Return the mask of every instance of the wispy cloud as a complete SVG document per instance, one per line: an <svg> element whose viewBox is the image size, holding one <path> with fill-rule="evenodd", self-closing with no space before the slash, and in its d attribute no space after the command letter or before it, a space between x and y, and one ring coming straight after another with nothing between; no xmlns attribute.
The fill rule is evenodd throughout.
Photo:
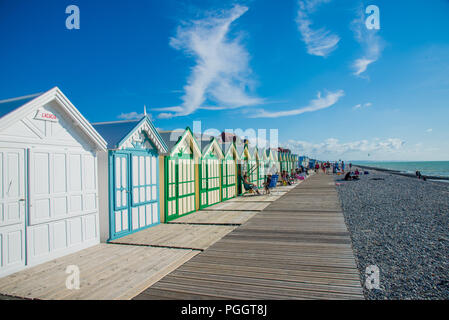
<svg viewBox="0 0 449 320"><path fill-rule="evenodd" d="M365 108L372 106L372 103L368 102L363 104L358 104L353 107L353 111L354 110Z"/></svg>
<svg viewBox="0 0 449 320"><path fill-rule="evenodd" d="M337 103L340 98L344 96L344 90L339 90L334 92L328 92L326 96L324 97L321 96L321 92L318 92L316 99L311 100L308 106L303 107L290 110L282 111L270 112L263 109L256 110L256 113L250 116L252 118L274 118L287 116L298 115L306 112L310 112L317 111L323 109L328 108Z"/></svg>
<svg viewBox="0 0 449 320"><path fill-rule="evenodd" d="M313 22L310 18L310 14L312 14L320 4L329 2L332 0L304 0L298 2L299 8L297 14L296 21L298 29L302 36L302 38L306 45L308 54L325 57L335 50L340 39L338 35L333 34L324 28L314 29L311 26Z"/></svg>
<svg viewBox="0 0 449 320"><path fill-rule="evenodd" d="M244 6L236 5L229 10L209 14L206 18L181 24L177 29L176 36L170 39L170 45L174 48L181 51L195 59L196 64L193 68L185 86L181 105L156 110L167 111L158 115L167 118L174 116L183 116L191 114L201 108L208 109L215 108L228 109L254 105L262 103L263 99L251 96L248 92L253 84L250 78L251 71L249 67L249 55L238 36L233 38L230 35L231 25L249 9ZM207 101L208 105L204 106Z"/></svg>
<svg viewBox="0 0 449 320"><path fill-rule="evenodd" d="M434 129L430 128L426 130L427 133L431 133L433 130Z"/></svg>
<svg viewBox="0 0 449 320"><path fill-rule="evenodd" d="M351 26L353 30L356 41L360 44L363 50L363 54L362 57L355 60L352 66L354 70L354 75L359 76L364 73L367 69L369 65L377 61L380 57L384 47L384 43L382 38L378 34L378 29L368 29L365 24L365 17L364 13L363 8L359 8L358 17L352 21Z"/></svg>
<svg viewBox="0 0 449 320"><path fill-rule="evenodd" d="M392 152L401 150L405 144L404 140L397 138L389 138L384 140L374 139L370 141L366 140L361 140L342 143L337 139L333 138L330 138L320 143L314 143L298 140L288 140L285 144L287 147L300 154L304 154L320 156L324 159L340 156L350 153L362 153L385 152Z"/></svg>

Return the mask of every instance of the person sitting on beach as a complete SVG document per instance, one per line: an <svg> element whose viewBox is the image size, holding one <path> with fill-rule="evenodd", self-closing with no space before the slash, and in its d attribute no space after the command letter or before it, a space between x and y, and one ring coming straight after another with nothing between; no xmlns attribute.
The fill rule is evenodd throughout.
<svg viewBox="0 0 449 320"><path fill-rule="evenodd" d="M244 177L243 182L245 190L250 191L248 190L252 190L255 191L259 196L260 194L260 193L256 185L249 182L248 181L248 177L245 173Z"/></svg>
<svg viewBox="0 0 449 320"><path fill-rule="evenodd" d="M350 171L348 171L345 175L344 180L347 181L355 180L359 180L359 176L354 174Z"/></svg>
<svg viewBox="0 0 449 320"><path fill-rule="evenodd" d="M356 167L355 173L353 173L357 176L361 175L360 174L360 173Z"/></svg>
<svg viewBox="0 0 449 320"><path fill-rule="evenodd" d="M292 183L293 182L295 182L296 177L298 173L294 171L296 170L292 169L291 171L291 175L290 175Z"/></svg>

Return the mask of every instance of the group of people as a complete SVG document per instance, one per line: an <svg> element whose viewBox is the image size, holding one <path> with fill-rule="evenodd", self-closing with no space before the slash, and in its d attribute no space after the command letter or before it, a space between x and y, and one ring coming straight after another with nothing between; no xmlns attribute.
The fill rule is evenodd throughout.
<svg viewBox="0 0 449 320"><path fill-rule="evenodd" d="M321 169L325 174L329 172L332 167L332 172L333 174L340 173L345 173L346 166L344 161L335 162L325 161L327 162L316 163L315 166L315 172L318 173ZM349 172L352 168L352 163L349 163L348 168L349 166Z"/></svg>
<svg viewBox="0 0 449 320"><path fill-rule="evenodd" d="M427 180L425 176L422 175L420 171L416 171L416 173L415 173L418 179L423 179L421 180L425 181Z"/></svg>
<svg viewBox="0 0 449 320"><path fill-rule="evenodd" d="M359 177L360 173L356 167L356 169L354 173L350 171L347 172L344 178L345 181L358 180L359 180Z"/></svg>
<svg viewBox="0 0 449 320"><path fill-rule="evenodd" d="M290 185L294 184L298 180L304 179L308 174L308 169L301 166L298 168L291 170L290 174L284 169L279 176L279 181L284 185ZM244 174L243 179L243 183L245 190L250 190L254 191L257 195L261 194L258 188L255 184L250 182L248 178L248 175ZM270 194L270 187L272 180L272 175L268 174L263 184L264 188L265 194Z"/></svg>

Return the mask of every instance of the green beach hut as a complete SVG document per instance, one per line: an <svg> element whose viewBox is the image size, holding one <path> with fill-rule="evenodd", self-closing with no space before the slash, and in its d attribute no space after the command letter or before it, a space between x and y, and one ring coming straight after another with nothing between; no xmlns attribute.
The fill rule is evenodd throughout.
<svg viewBox="0 0 449 320"><path fill-rule="evenodd" d="M197 211L198 185L198 168L197 164L202 155L200 148L190 128L188 127L184 130L160 131L160 134L168 147L168 153L163 156L164 196L164 205L165 221L167 222Z"/></svg>

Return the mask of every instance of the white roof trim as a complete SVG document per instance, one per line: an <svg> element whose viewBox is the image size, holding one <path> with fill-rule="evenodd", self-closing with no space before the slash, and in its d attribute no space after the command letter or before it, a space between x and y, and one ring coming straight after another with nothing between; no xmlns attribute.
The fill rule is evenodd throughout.
<svg viewBox="0 0 449 320"><path fill-rule="evenodd" d="M73 122L74 126L79 128L91 141L99 150L106 151L107 143L93 127L89 122L77 109L62 92L58 87L55 87L50 90L38 96L34 99L24 104L24 105L9 113L0 119L0 127L6 127L22 119L31 112L49 103L54 100L58 103Z"/></svg>
<svg viewBox="0 0 449 320"><path fill-rule="evenodd" d="M131 142L137 140L143 130L147 135L151 141L156 147L160 153L164 153L168 152L167 148L163 142L162 138L160 138L159 134L155 128L148 122L151 121L147 118L144 118L145 121L141 121L140 125L134 128L133 129L130 134L126 139L121 141L118 147L120 149L130 146Z"/></svg>
<svg viewBox="0 0 449 320"><path fill-rule="evenodd" d="M170 156L175 156L178 152L179 154L178 147L181 143L183 141L186 139L189 139L190 145L194 146L193 147L193 154L198 157L201 157L202 154L194 137L189 129L186 129L183 134L181 139L177 142L175 146L170 153Z"/></svg>
<svg viewBox="0 0 449 320"><path fill-rule="evenodd" d="M205 151L203 155L203 156L210 152L210 150L213 146L213 150L214 149L216 154L217 154L219 159L223 159L224 157L224 156L223 152L218 143L216 139L214 137Z"/></svg>

